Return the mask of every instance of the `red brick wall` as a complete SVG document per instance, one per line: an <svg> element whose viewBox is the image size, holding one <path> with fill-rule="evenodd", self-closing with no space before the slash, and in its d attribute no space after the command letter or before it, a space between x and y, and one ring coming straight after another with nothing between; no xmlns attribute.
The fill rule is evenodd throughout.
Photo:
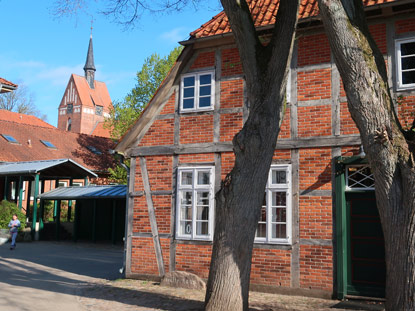
<svg viewBox="0 0 415 311"><path fill-rule="evenodd" d="M291 261L290 251L282 250L272 250L256 248L253 251L253 260L251 268L251 282L255 284L289 287L290 285L290 271Z"/></svg>
<svg viewBox="0 0 415 311"><path fill-rule="evenodd" d="M243 80L232 80L226 81L221 82L221 108L232 108L243 107L244 98L243 95L244 91L243 87L244 85Z"/></svg>
<svg viewBox="0 0 415 311"><path fill-rule="evenodd" d="M412 125L413 120L414 122L415 116L415 96L406 96L408 97L404 97L398 98L398 113L401 124L404 129L409 129Z"/></svg>
<svg viewBox="0 0 415 311"><path fill-rule="evenodd" d="M180 119L180 143L183 144L198 143L209 142L213 142L213 115L206 115L190 116L182 115Z"/></svg>
<svg viewBox="0 0 415 311"><path fill-rule="evenodd" d="M179 162L180 164L185 163L213 163L214 161L214 154L212 153L208 154L187 154L179 155Z"/></svg>
<svg viewBox="0 0 415 311"><path fill-rule="evenodd" d="M199 54L194 62L191 67L191 69L196 69L209 67L213 67L215 63L215 52L213 51L209 51L211 52L203 52L199 53Z"/></svg>
<svg viewBox="0 0 415 311"><path fill-rule="evenodd" d="M300 171L299 169L300 185L301 189L318 190L326 189L329 190L331 189L331 150L328 148L324 149L316 148L311 149L300 149Z"/></svg>
<svg viewBox="0 0 415 311"><path fill-rule="evenodd" d="M174 143L174 119L155 120L154 122L141 140L139 146L147 146L166 145L170 145Z"/></svg>
<svg viewBox="0 0 415 311"><path fill-rule="evenodd" d="M243 118L242 113L230 113L228 114L221 114L220 119L220 141L223 142L227 142L225 141L231 142L234 136L239 132L243 125Z"/></svg>
<svg viewBox="0 0 415 311"><path fill-rule="evenodd" d="M333 251L331 246L317 246L301 245L300 250L300 287L303 288L332 291L333 287Z"/></svg>
<svg viewBox="0 0 415 311"><path fill-rule="evenodd" d="M371 25L369 26L369 30L378 47L382 53L383 54L387 54L387 49L386 30L386 24L374 24L376 25Z"/></svg>
<svg viewBox="0 0 415 311"><path fill-rule="evenodd" d="M164 107L163 108L160 114L161 115L169 114L173 114L175 111L175 104L176 92L173 92L173 93L168 100L168 101Z"/></svg>
<svg viewBox="0 0 415 311"><path fill-rule="evenodd" d="M290 138L291 134L290 123L290 109L291 108L287 107L283 121L280 128L280 132L278 137L279 139Z"/></svg>
<svg viewBox="0 0 415 311"><path fill-rule="evenodd" d="M340 103L340 123L341 133L342 135L359 134L359 132L350 114L348 109L347 102L343 102L345 103Z"/></svg>
<svg viewBox="0 0 415 311"><path fill-rule="evenodd" d="M237 48L233 48L229 49L224 49L222 52L222 76L226 76L239 75L243 73L242 68L242 66Z"/></svg>
<svg viewBox="0 0 415 311"><path fill-rule="evenodd" d="M194 245L178 244L176 248L176 269L180 271L184 271L196 274L203 278L207 278L209 271L212 245Z"/></svg>
<svg viewBox="0 0 415 311"><path fill-rule="evenodd" d="M155 256L153 239L151 237L149 238L139 237L141 238L132 238L132 253L131 268L131 272L137 274L143 274L158 275L158 270L156 256Z"/></svg>
<svg viewBox="0 0 415 311"><path fill-rule="evenodd" d="M298 97L298 101L318 100L325 99L329 99L331 96L331 73L330 69L315 69L317 70L303 71L298 72L297 79L298 86L297 91Z"/></svg>
<svg viewBox="0 0 415 311"><path fill-rule="evenodd" d="M304 137L327 136L331 135L331 105L320 105L316 106L312 106L298 107L298 137Z"/></svg>
<svg viewBox="0 0 415 311"><path fill-rule="evenodd" d="M397 34L401 34L407 32L415 32L415 18L409 18L411 19L400 20L395 22L395 30Z"/></svg>
<svg viewBox="0 0 415 311"><path fill-rule="evenodd" d="M222 153L222 159L221 157L222 163L221 179L223 180L226 176L232 169L234 165L235 157L233 153L227 152L229 153Z"/></svg>
<svg viewBox="0 0 415 311"><path fill-rule="evenodd" d="M300 67L304 66L330 62L331 56L329 43L326 34L315 34L313 35L301 35L298 41L298 66Z"/></svg>
<svg viewBox="0 0 415 311"><path fill-rule="evenodd" d="M172 156L153 156L151 157L147 157L147 167L149 179L150 186L152 191L163 190L171 190L172 184L173 169L172 166Z"/></svg>
<svg viewBox="0 0 415 311"><path fill-rule="evenodd" d="M304 196L300 196L300 218L300 239L326 239L331 240L333 236L332 225L332 198L330 197Z"/></svg>

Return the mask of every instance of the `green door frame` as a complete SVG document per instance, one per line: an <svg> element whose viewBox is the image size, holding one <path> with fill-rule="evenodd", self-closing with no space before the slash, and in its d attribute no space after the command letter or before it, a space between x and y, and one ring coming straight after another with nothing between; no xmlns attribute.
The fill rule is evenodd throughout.
<svg viewBox="0 0 415 311"><path fill-rule="evenodd" d="M335 157L335 195L336 227L336 233L337 272L337 299L344 299L347 294L348 266L348 235L349 237L346 204L346 186L345 171L346 165L359 164L368 164L367 160L358 156L354 156L350 157Z"/></svg>

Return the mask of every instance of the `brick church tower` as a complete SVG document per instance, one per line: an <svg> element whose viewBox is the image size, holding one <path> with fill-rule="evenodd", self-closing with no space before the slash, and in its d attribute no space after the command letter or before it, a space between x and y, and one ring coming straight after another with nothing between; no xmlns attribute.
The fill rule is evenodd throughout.
<svg viewBox="0 0 415 311"><path fill-rule="evenodd" d="M91 33L84 71L84 76L80 76L75 74L71 75L59 107L58 124L58 128L62 130L99 136L110 137L109 130L103 127L105 118L109 116L109 110L113 107L109 93L105 83L95 80L95 73L96 69L94 63L92 35Z"/></svg>

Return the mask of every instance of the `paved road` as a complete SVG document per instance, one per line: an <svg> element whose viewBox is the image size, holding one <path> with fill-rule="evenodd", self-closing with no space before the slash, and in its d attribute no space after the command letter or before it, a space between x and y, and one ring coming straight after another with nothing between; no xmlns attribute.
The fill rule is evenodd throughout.
<svg viewBox="0 0 415 311"><path fill-rule="evenodd" d="M19 243L14 251L9 250L10 244L0 245L0 311L35 311L39 310L82 311L78 296L82 288L95 281L104 279L113 280L120 277L119 270L121 268L123 255L121 247L116 247L86 244L47 242L35 242L31 243Z"/></svg>

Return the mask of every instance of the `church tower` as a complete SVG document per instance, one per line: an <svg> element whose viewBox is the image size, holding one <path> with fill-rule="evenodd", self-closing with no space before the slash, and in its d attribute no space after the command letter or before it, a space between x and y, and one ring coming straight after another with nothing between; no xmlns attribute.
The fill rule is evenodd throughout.
<svg viewBox="0 0 415 311"><path fill-rule="evenodd" d="M83 68L85 73L85 77L91 89L95 88L94 84L95 74L96 69L94 65L93 45L92 40L92 33L90 37L89 43L86 61L84 68Z"/></svg>
<svg viewBox="0 0 415 311"><path fill-rule="evenodd" d="M59 107L58 124L58 128L62 130L99 136L110 137L109 130L103 127L105 118L109 117L109 111L113 108L110 96L105 83L95 80L95 75L96 69L94 64L93 43L91 33L84 69L84 77L72 73Z"/></svg>

